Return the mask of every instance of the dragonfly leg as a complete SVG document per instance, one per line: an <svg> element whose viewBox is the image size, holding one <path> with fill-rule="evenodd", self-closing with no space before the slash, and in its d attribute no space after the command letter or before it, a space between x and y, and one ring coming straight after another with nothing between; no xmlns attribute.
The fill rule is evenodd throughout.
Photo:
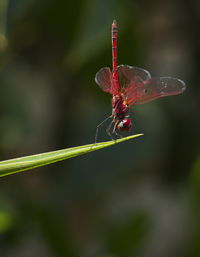
<svg viewBox="0 0 200 257"><path fill-rule="evenodd" d="M105 119L98 125L97 125L96 129L95 138L95 145L97 143L97 139L98 135L99 127L103 125L108 119L112 118L112 115L110 116Z"/></svg>
<svg viewBox="0 0 200 257"><path fill-rule="evenodd" d="M120 137L118 138L123 138L123 136L121 134L117 133L116 129L114 132L116 136Z"/></svg>
<svg viewBox="0 0 200 257"><path fill-rule="evenodd" d="M107 130L106 130L108 135L110 136L112 140L116 140L117 139L113 139L113 138L110 131L112 125L114 122L114 128L113 126L112 134L116 134L114 135L121 137L121 135L120 135L116 132L117 124L119 123L118 119L117 122L115 119L113 120L112 121Z"/></svg>
<svg viewBox="0 0 200 257"><path fill-rule="evenodd" d="M112 136L110 131L113 123L113 120L112 120L109 125L107 129L106 130L107 133L112 140L114 140Z"/></svg>
<svg viewBox="0 0 200 257"><path fill-rule="evenodd" d="M118 120L116 121L115 122L113 129L112 134L116 134L116 128L119 122Z"/></svg>

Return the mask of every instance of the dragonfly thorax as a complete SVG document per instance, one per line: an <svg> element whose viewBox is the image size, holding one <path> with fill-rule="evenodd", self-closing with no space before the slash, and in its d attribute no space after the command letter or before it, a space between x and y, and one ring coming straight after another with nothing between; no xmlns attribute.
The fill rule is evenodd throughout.
<svg viewBox="0 0 200 257"><path fill-rule="evenodd" d="M123 100L122 96L114 96L112 101L113 111L114 116L118 117L116 118L122 120L128 115L129 110L128 106L124 100Z"/></svg>

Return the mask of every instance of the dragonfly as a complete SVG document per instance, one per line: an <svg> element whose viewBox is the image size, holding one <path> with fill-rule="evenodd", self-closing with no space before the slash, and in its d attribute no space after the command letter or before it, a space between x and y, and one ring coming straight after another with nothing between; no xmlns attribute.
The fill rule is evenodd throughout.
<svg viewBox="0 0 200 257"><path fill-rule="evenodd" d="M175 78L170 77L166 77L152 78L150 73L146 70L141 68L127 65L117 65L117 40L118 30L116 20L114 20L112 24L111 32L112 46L112 70L108 67L103 67L97 72L95 77L95 81L99 86L102 90L112 95L112 114L103 121L97 127L95 138L95 142L97 141L98 129L104 122L110 118L112 119L110 124L106 131L107 131L108 135L113 139L112 135L114 134L118 136L122 136L118 133L121 131L130 131L132 127L132 124L129 112L131 106L145 103L154 100L158 98L163 97L180 94L184 92L186 88L185 84L182 80Z"/></svg>

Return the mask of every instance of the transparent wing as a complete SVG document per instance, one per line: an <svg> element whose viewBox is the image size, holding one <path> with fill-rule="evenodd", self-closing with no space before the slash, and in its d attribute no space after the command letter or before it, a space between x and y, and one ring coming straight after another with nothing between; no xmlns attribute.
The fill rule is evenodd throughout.
<svg viewBox="0 0 200 257"><path fill-rule="evenodd" d="M141 86L141 88L138 88L137 93L137 97L131 98L129 98L128 102L130 105L133 104L141 104L154 100L158 98L163 97L180 94L185 91L186 87L184 82L181 80L175 78L167 77L162 77L160 78L154 78L149 81L148 81Z"/></svg>
<svg viewBox="0 0 200 257"><path fill-rule="evenodd" d="M122 92L126 100L129 105L136 104L140 104L154 100L158 98L182 93L185 89L185 83L181 80L175 78L167 77L156 78L152 78L149 72L140 68L124 65L120 65L122 66L118 66L118 73L120 89L120 92Z"/></svg>
<svg viewBox="0 0 200 257"><path fill-rule="evenodd" d="M143 84L151 79L151 76L149 72L143 69L136 67L125 65L121 65L117 67L118 74L118 78L120 91L124 96L129 104L131 104L129 102L136 100L138 96L137 95L138 91L143 85Z"/></svg>
<svg viewBox="0 0 200 257"><path fill-rule="evenodd" d="M137 87L137 84L143 82L143 81L147 81L151 79L151 75L150 74L147 70L140 68L127 65L119 65L117 68L118 74L119 86L122 91L130 87L130 86L135 87Z"/></svg>
<svg viewBox="0 0 200 257"><path fill-rule="evenodd" d="M113 82L112 73L109 67L105 67L103 68L102 68L97 72L95 77L95 81L103 91L107 92L111 94L112 94L112 86Z"/></svg>

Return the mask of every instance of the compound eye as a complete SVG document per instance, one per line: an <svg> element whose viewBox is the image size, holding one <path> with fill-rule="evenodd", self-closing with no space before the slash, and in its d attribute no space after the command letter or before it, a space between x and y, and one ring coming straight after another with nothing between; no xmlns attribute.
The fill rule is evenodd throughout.
<svg viewBox="0 0 200 257"><path fill-rule="evenodd" d="M118 125L117 124L118 129L124 128L124 124L123 121L120 121Z"/></svg>
<svg viewBox="0 0 200 257"><path fill-rule="evenodd" d="M125 119L121 121L120 121L117 127L120 131L129 131L130 130L132 126L131 121L131 119Z"/></svg>

